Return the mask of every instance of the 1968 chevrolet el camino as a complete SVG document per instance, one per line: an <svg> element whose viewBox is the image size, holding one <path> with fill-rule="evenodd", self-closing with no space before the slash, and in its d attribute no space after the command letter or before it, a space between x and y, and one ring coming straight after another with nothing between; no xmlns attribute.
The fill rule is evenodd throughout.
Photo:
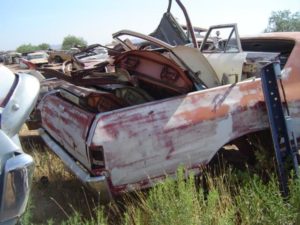
<svg viewBox="0 0 300 225"><path fill-rule="evenodd" d="M115 61L116 66L127 71L138 79L140 85L146 93L139 91L133 92L134 86L128 89L129 84L120 84L109 90L103 89L103 85L76 86L67 82L59 88L45 95L38 105L41 117L42 127L42 135L47 144L54 150L79 178L99 191L104 188L114 194L150 186L167 174L172 174L181 163L192 169L209 162L219 149L227 143L248 134L263 130L268 129L268 120L265 107L260 78L255 77L231 84L210 87L200 86L199 91L193 80L188 77L180 77L183 66L177 68L175 63L168 58L151 57L156 52L148 52L133 50L120 54ZM300 55L300 33L279 33L266 35L259 37L242 39L242 43L248 51L253 50L278 52L285 78L283 83L291 115L294 119L295 131L298 138L300 134L300 95L298 86L300 81L300 66L297 60ZM167 75L174 82L159 95L171 94L171 97L155 100L161 87L152 83L153 77L162 73L168 65L168 71ZM130 91L136 94L153 96L141 98L149 100L136 105L130 104L131 96L136 97ZM220 82L213 73L211 78L207 82ZM247 76L247 70L241 71L243 76ZM124 96L113 93L121 93L127 91ZM167 86L171 83L162 83ZM178 59L184 60L183 56Z"/></svg>
<svg viewBox="0 0 300 225"><path fill-rule="evenodd" d="M112 66L116 68L114 72L107 72L102 66L103 71L97 70L79 71L74 77L74 83L69 77L66 81L56 80L61 83L53 90L44 95L37 108L41 121L41 134L46 143L83 182L97 191L105 191L109 195L149 187L164 178L166 174L174 174L179 165L183 164L187 169L194 170L209 162L222 146L253 133L268 129L269 125L260 78L261 68L269 63L279 60L284 79L283 84L291 116L294 120L294 131L299 141L300 133L300 94L299 90L300 78L300 33L282 33L266 34L256 37L240 38L235 25L215 26L208 30L207 35L201 42L200 48L169 44L152 36L148 36L130 31L120 31L113 36L123 44L125 51L114 54ZM147 48L138 48L121 37L125 35L143 39L148 44ZM215 30L217 35L211 38L210 36ZM225 34L226 38L221 38L220 33Z"/></svg>

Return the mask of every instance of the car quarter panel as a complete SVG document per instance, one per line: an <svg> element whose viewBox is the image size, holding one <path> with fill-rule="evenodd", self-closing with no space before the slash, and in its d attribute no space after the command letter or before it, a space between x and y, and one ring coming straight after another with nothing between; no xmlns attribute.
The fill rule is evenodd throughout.
<svg viewBox="0 0 300 225"><path fill-rule="evenodd" d="M263 97L259 80L254 80L233 85L229 85L203 91L194 92L187 95L162 101L145 104L108 113L97 115L88 145L103 146L106 168L110 173L113 186L135 183L146 177L156 177L166 173L173 173L181 163L191 167L209 162L218 149L229 141L244 134L263 129L268 126L267 117L262 103Z"/></svg>

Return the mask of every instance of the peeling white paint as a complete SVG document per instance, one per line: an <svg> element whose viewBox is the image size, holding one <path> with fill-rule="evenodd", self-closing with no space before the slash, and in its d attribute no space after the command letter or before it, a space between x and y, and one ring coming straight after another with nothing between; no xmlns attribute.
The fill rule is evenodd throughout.
<svg viewBox="0 0 300 225"><path fill-rule="evenodd" d="M290 75L292 72L292 68L290 67L286 67L288 68L284 68L281 72L281 79L286 80L288 80L290 76Z"/></svg>
<svg viewBox="0 0 300 225"><path fill-rule="evenodd" d="M157 177L167 173L173 173L181 163L190 167L203 163L207 163L222 146L237 135L233 130L233 120L231 112L235 112L245 94L253 93L257 93L257 90L241 92L239 86L224 86L208 93L202 91L191 93L183 97L175 98L171 100L154 104L144 105L140 105L129 110L123 110L116 111L110 115L106 113L103 117L99 116L95 127L93 140L91 140L92 144L103 146L106 160L106 167L111 173L111 181L114 186L133 184L145 179L145 177ZM196 121L197 113L201 113L201 108L205 114L217 115L219 108L227 106L229 111L224 117L216 117L211 120ZM214 110L214 104L212 104L217 95L224 96L223 100L220 103L220 107ZM266 123L261 123L258 117L258 121L253 121L249 129L257 129L261 126L265 127ZM189 113L190 117L193 121L184 117L184 113ZM252 106L260 99L253 99L250 105Z"/></svg>

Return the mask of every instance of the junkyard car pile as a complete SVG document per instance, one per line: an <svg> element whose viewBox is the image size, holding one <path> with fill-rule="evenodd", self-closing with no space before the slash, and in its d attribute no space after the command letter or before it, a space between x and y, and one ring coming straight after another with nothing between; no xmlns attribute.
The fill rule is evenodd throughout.
<svg viewBox="0 0 300 225"><path fill-rule="evenodd" d="M297 91L300 69L296 62L297 57L300 53L300 33L269 34L259 37L240 39L235 24L210 27L205 37L197 40L188 18L188 36L171 15L169 7L156 31L149 36L126 30L115 33L112 37L121 43L113 48L106 48L109 56L100 61L80 62L80 56L87 55L96 48L105 48L105 46L93 45L74 55L71 60L64 62L61 69L57 70L47 68L43 69L44 76L52 78L42 82L42 94L37 107L29 122L39 126L43 138L50 147L81 180L97 191L107 191L108 195L149 187L161 179L167 174L173 174L181 163L191 170L198 168L200 164L207 164L222 146L247 134L267 129L268 121L263 102L264 100L259 79L261 68L267 64L279 60L287 76L285 88L292 115L296 118L295 123L300 124L300 97ZM299 125L296 130L299 138Z"/></svg>
<svg viewBox="0 0 300 225"><path fill-rule="evenodd" d="M47 53L43 52L33 52L35 53L31 53L27 55L27 60L37 66L41 66L47 64L48 64L48 57L49 57Z"/></svg>

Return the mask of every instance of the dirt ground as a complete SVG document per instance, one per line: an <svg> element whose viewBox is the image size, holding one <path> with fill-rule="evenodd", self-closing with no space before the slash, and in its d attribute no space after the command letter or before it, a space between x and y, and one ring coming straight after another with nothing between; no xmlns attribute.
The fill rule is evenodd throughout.
<svg viewBox="0 0 300 225"><path fill-rule="evenodd" d="M19 65L17 64L5 65L2 63L0 63L0 65L3 65L7 67L14 72L19 72L17 71L24 72L28 71L29 70L20 69Z"/></svg>

